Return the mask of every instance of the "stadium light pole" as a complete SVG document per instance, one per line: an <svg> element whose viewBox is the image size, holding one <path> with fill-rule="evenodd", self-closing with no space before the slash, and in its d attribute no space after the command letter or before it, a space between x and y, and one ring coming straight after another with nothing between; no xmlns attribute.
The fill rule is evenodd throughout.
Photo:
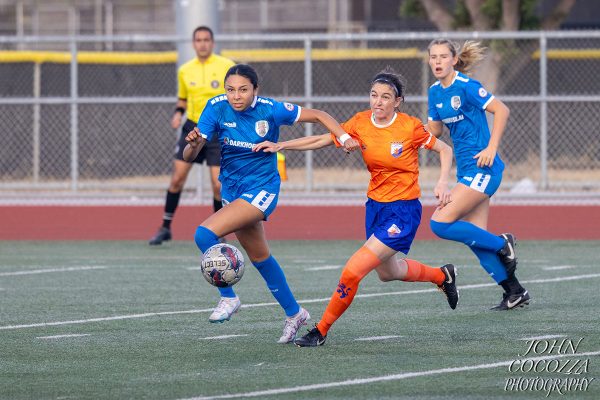
<svg viewBox="0 0 600 400"><path fill-rule="evenodd" d="M191 43L193 30L198 26L203 25L209 26L216 35L219 31L220 23L218 12L218 0L174 0L175 12L176 34L178 38L177 45L178 60L177 63L178 67L189 60L196 56ZM195 168L195 177L194 181L196 190L195 197L204 203L204 183L207 179L206 178L205 168Z"/></svg>
<svg viewBox="0 0 600 400"><path fill-rule="evenodd" d="M176 34L179 39L177 43L178 61L178 66L193 58L195 55L191 42L191 36L193 31L197 26L204 25L208 26L217 34L219 31L220 24L218 12L218 0L174 0L175 10Z"/></svg>

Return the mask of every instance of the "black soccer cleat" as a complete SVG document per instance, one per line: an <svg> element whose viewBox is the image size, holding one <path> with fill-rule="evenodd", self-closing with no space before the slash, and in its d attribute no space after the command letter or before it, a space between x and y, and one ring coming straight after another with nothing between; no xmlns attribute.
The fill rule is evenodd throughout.
<svg viewBox="0 0 600 400"><path fill-rule="evenodd" d="M509 233L504 233L499 236L504 240L505 244L497 253L501 261L505 268L508 276L514 275L516 270L517 264L517 259L515 251L516 243L516 239L513 234Z"/></svg>
<svg viewBox="0 0 600 400"><path fill-rule="evenodd" d="M172 237L170 229L163 227L161 227L157 232L149 241L149 245L161 245L163 241L168 241L172 239Z"/></svg>
<svg viewBox="0 0 600 400"><path fill-rule="evenodd" d="M507 292L503 293L503 298L499 305L496 306L490 309L492 310L497 311L503 311L510 310L515 308L522 307L529 304L530 300L530 296L527 290L523 289L523 291L519 293L508 294Z"/></svg>
<svg viewBox="0 0 600 400"><path fill-rule="evenodd" d="M438 289L446 295L448 303L451 309L455 309L459 300L459 290L457 289L456 282L457 268L452 264L447 264L440 268L444 274L445 274L446 278L442 284L438 286Z"/></svg>
<svg viewBox="0 0 600 400"><path fill-rule="evenodd" d="M299 347L313 347L320 346L324 344L327 336L323 336L315 325L313 329L309 330L308 333L301 337L294 340L294 344Z"/></svg>

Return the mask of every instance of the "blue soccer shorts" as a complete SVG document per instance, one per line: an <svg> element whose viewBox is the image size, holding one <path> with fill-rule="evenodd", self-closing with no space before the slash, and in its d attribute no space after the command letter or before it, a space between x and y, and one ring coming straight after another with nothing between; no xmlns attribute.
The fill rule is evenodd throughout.
<svg viewBox="0 0 600 400"><path fill-rule="evenodd" d="M366 208L365 227L367 240L372 234L379 240L387 246L397 251L408 254L421 220L422 208L420 201L418 199L410 200L401 200L385 203L369 199L366 203Z"/></svg>
<svg viewBox="0 0 600 400"><path fill-rule="evenodd" d="M467 174L459 179L458 182L463 184L470 188L479 192L484 193L490 197L497 191L499 187L502 180L502 174L490 174L486 171L480 170L476 170L473 172Z"/></svg>
<svg viewBox="0 0 600 400"><path fill-rule="evenodd" d="M243 190L240 188L236 189L227 187L226 185L222 185L221 192L222 200L224 205L232 202L239 198L246 201L263 212L265 222L269 216L275 209L278 201L280 185L269 185L259 188L255 188Z"/></svg>

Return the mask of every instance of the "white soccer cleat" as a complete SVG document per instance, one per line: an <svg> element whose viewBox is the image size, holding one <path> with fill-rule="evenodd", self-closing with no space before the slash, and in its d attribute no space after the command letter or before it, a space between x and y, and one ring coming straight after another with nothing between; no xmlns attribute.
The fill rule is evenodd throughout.
<svg viewBox="0 0 600 400"><path fill-rule="evenodd" d="M293 342L300 327L304 325L308 325L306 321L310 319L310 315L307 310L301 307L299 312L295 315L291 317L286 317L282 336L281 336L277 343L288 343Z"/></svg>
<svg viewBox="0 0 600 400"><path fill-rule="evenodd" d="M221 297L220 301L216 307L213 311L209 318L209 322L213 323L229 321L232 315L237 312L241 305L240 299L237 296L233 298Z"/></svg>

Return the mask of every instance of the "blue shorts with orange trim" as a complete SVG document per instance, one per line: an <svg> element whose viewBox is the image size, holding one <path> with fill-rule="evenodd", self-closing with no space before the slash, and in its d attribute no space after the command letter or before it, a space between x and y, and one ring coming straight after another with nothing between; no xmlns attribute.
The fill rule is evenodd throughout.
<svg viewBox="0 0 600 400"><path fill-rule="evenodd" d="M422 210L422 205L418 199L410 200L401 200L384 203L369 199L366 203L366 208L365 227L367 240L372 234L387 246L397 251L408 254L421 220Z"/></svg>

